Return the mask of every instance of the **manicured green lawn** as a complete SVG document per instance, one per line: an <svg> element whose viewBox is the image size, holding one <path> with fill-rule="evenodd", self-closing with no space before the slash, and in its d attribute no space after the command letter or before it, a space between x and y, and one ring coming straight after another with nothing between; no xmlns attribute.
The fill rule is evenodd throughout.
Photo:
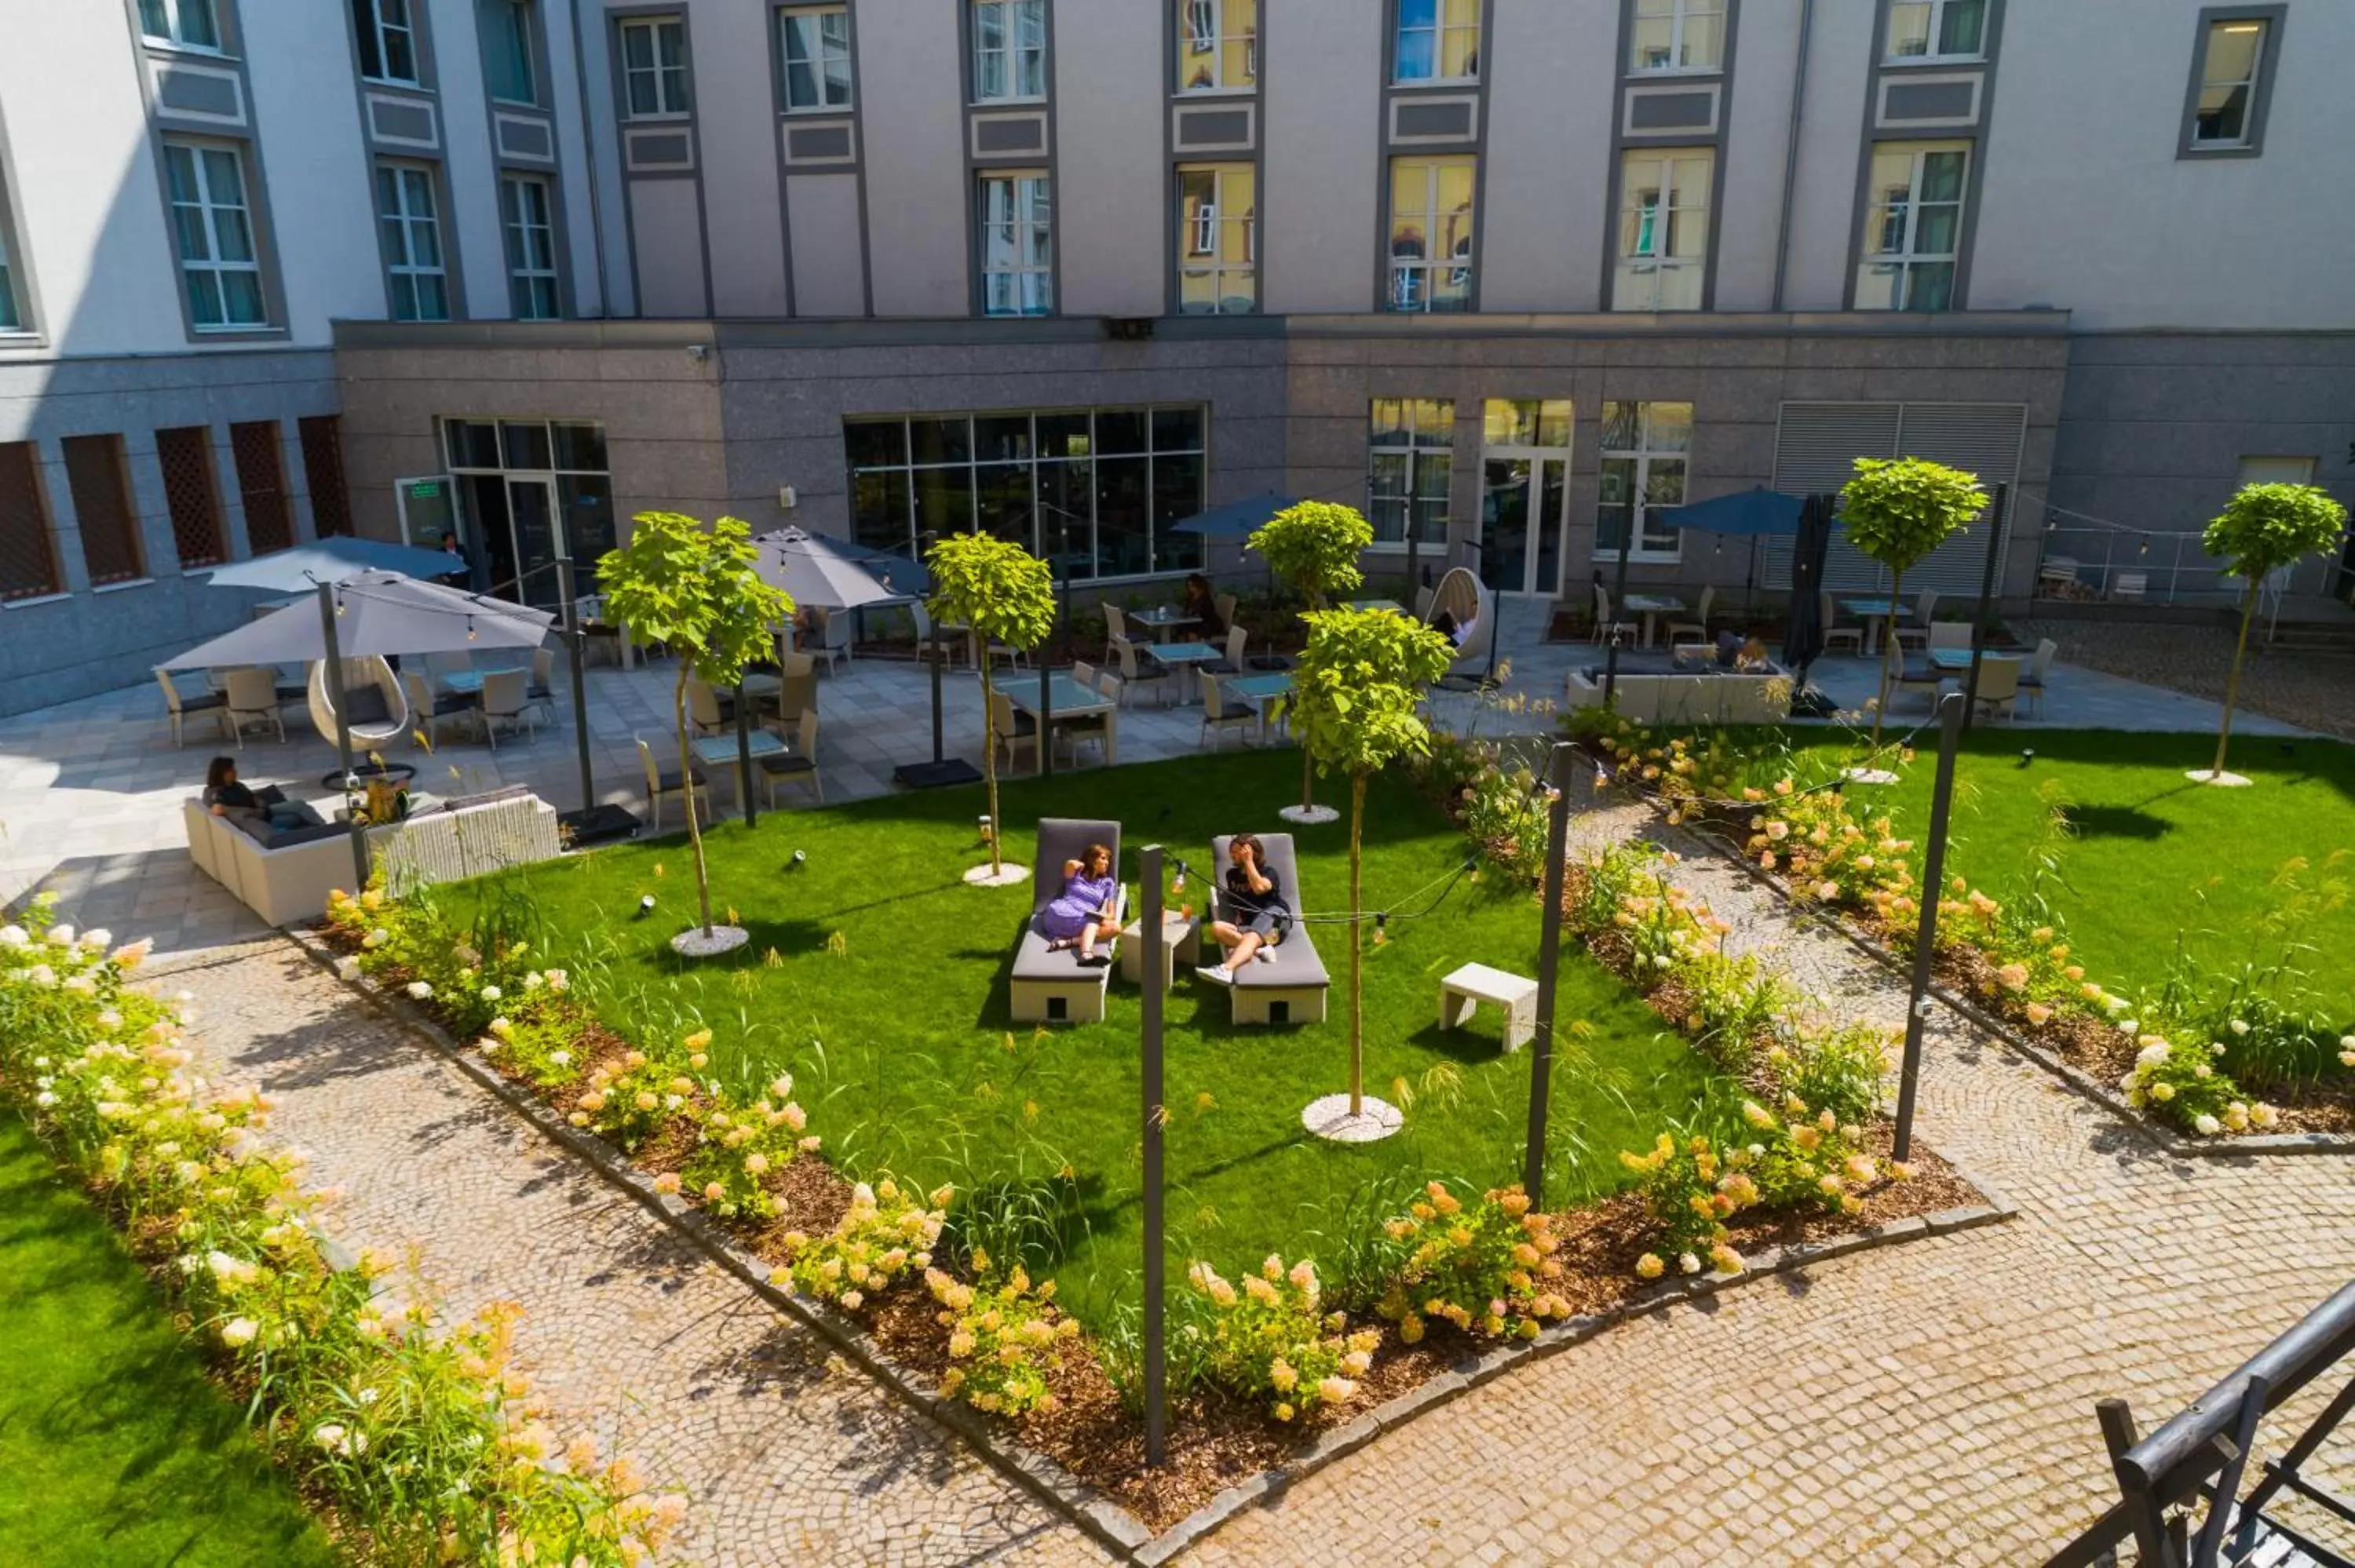
<svg viewBox="0 0 2355 1568"><path fill-rule="evenodd" d="M2288 938L2311 947L2297 961L2326 1004L2355 1022L2355 907L2346 892L2355 882L2355 747L2331 741L2237 738L2229 766L2255 781L2245 789L2200 786L2184 776L2212 759L2213 736L1981 728L1964 737L1949 864L1999 898L2027 894L2043 860L2053 863L2045 889L2091 974L2123 990L2163 983L2176 959L2179 933L2189 954L2211 969L2274 959ZM1906 833L1920 833L1927 822L1935 758L1934 730L1897 788L1851 790L1851 799L1887 796ZM1819 777L1839 762L1848 739L1829 732L1791 733Z"/></svg>
<svg viewBox="0 0 2355 1568"><path fill-rule="evenodd" d="M330 1564L337 1558L296 1497L248 1438L239 1413L214 1389L168 1323L159 1300L103 1217L63 1181L19 1120L0 1113L0 1339L7 1371L0 1379L0 1561L16 1568L123 1568Z"/></svg>
<svg viewBox="0 0 2355 1568"><path fill-rule="evenodd" d="M1011 1189L1008 1197L1049 1209L1055 1238L1040 1247L1073 1311L1101 1326L1135 1300L1139 1255L1140 993L1114 978L1106 1022L1035 1028L1008 1022L1007 970L1032 888L972 889L959 874L980 858L977 789L763 816L756 831L724 825L708 838L717 907L733 906L755 939L743 961L684 970L665 947L693 909L692 865L683 834L559 862L506 885L527 889L547 937L609 1020L636 1038L709 1024L714 1070L755 1083L788 1067L833 1158L849 1171ZM1173 1266L1204 1256L1226 1269L1254 1264L1271 1249L1335 1259L1342 1237L1371 1230L1399 1184L1447 1174L1497 1185L1517 1178L1526 1122L1529 1054L1503 1055L1494 1009L1449 1035L1435 1030L1439 977L1469 959L1534 975L1538 900L1491 873L1460 885L1425 918L1393 917L1388 943L1367 950L1369 1092L1409 1086L1408 1132L1371 1149L1335 1149L1304 1134L1298 1114L1309 1099L1347 1087L1346 927L1318 926L1314 937L1336 980L1329 1022L1288 1029L1231 1026L1227 994L1181 970L1167 1012L1167 1162ZM1671 1119L1725 1110L1731 1087L1616 981L1573 948L1563 962L1557 1019L1593 1026L1585 1061L1556 1068L1550 1202L1618 1185L1617 1150L1643 1146ZM1178 897L1202 908L1210 837L1220 831L1282 829L1274 810L1297 797L1298 752L1243 753L1012 782L1003 794L1010 856L1028 863L1033 822L1043 814L1124 819L1122 873L1134 888L1139 847L1156 839L1205 868ZM1466 853L1461 837L1436 809L1401 784L1378 779L1369 806L1366 906L1407 914L1429 905ZM1347 905L1347 821L1302 832L1300 909L1341 912ZM661 901L653 917L634 917L644 893Z"/></svg>

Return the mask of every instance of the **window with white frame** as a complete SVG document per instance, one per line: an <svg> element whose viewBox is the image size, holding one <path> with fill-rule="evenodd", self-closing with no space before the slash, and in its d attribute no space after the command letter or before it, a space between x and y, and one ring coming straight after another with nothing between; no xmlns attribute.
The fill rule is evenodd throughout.
<svg viewBox="0 0 2355 1568"><path fill-rule="evenodd" d="M973 98L977 102L1042 99L1047 95L1046 0L973 0Z"/></svg>
<svg viewBox="0 0 2355 1568"><path fill-rule="evenodd" d="M561 314L550 196L547 181L538 176L507 175L501 179L501 196L513 318L519 320L555 320Z"/></svg>
<svg viewBox="0 0 2355 1568"><path fill-rule="evenodd" d="M442 321L449 319L448 282L439 227L434 175L431 169L418 164L380 163L375 172L382 249L386 259L392 319L402 321Z"/></svg>
<svg viewBox="0 0 2355 1568"><path fill-rule="evenodd" d="M683 19L676 17L626 18L619 27L627 118L634 120L683 117L691 111L691 101Z"/></svg>
<svg viewBox="0 0 2355 1568"><path fill-rule="evenodd" d="M1616 556L1624 541L1632 539L1631 559L1676 560L1679 554L1680 531L1657 522L1657 513L1685 503L1693 410L1689 403L1607 401L1603 407L1597 518L1593 553L1597 558Z"/></svg>
<svg viewBox="0 0 2355 1568"><path fill-rule="evenodd" d="M167 138L163 148L176 241L191 321L197 330L250 329L269 325L254 228L240 151L231 144Z"/></svg>
<svg viewBox="0 0 2355 1568"><path fill-rule="evenodd" d="M1621 207L1612 307L1623 311L1696 310L1701 308L1710 235L1709 205L1713 172L1713 151L1706 147L1632 150L1623 155Z"/></svg>
<svg viewBox="0 0 2355 1568"><path fill-rule="evenodd" d="M485 74L492 99L501 101L537 107L538 84L533 39L535 22L533 0L477 0L478 26L483 49Z"/></svg>
<svg viewBox="0 0 2355 1568"><path fill-rule="evenodd" d="M1392 311L1422 313L1469 310L1474 273L1474 199L1476 187L1477 159L1468 155L1398 157L1391 160L1389 242L1389 284L1383 307Z"/></svg>
<svg viewBox="0 0 2355 1568"><path fill-rule="evenodd" d="M1178 169L1179 209L1177 229L1179 310L1182 314L1244 314L1256 309L1255 264L1256 241L1255 169L1250 163L1181 164Z"/></svg>
<svg viewBox="0 0 2355 1568"><path fill-rule="evenodd" d="M1209 92L1248 90L1257 85L1259 0L1184 0L1178 9L1178 82L1180 92Z"/></svg>
<svg viewBox="0 0 2355 1568"><path fill-rule="evenodd" d="M414 0L349 0L363 78L410 87L421 84L416 22L412 10Z"/></svg>
<svg viewBox="0 0 2355 1568"><path fill-rule="evenodd" d="M1955 308L1955 290L1971 144L1957 143L1876 143L1872 148L1867 213L1857 274L1855 309L1938 311Z"/></svg>
<svg viewBox="0 0 2355 1568"><path fill-rule="evenodd" d="M1050 177L1045 171L989 171L980 175L977 200L984 313L994 316L1034 316L1052 313L1052 216Z"/></svg>
<svg viewBox="0 0 2355 1568"><path fill-rule="evenodd" d="M1636 0L1628 69L1633 72L1714 71L1721 68L1726 0Z"/></svg>
<svg viewBox="0 0 2355 1568"><path fill-rule="evenodd" d="M848 9L845 5L794 6L778 13L784 74L784 107L788 112L844 110L852 104Z"/></svg>
<svg viewBox="0 0 2355 1568"><path fill-rule="evenodd" d="M1394 79L1400 83L1476 79L1479 74L1481 0L1395 0Z"/></svg>
<svg viewBox="0 0 2355 1568"><path fill-rule="evenodd" d="M1984 50L1987 0L1897 0L1891 5L1887 58L1893 60L1978 58Z"/></svg>
<svg viewBox="0 0 2355 1568"><path fill-rule="evenodd" d="M150 41L217 53L223 46L214 0L139 0L138 7L143 35Z"/></svg>
<svg viewBox="0 0 2355 1568"><path fill-rule="evenodd" d="M1418 542L1424 544L1443 544L1447 533L1453 466L1454 402L1446 399L1373 399L1369 409L1369 517L1377 545L1404 546L1411 517Z"/></svg>
<svg viewBox="0 0 2355 1568"><path fill-rule="evenodd" d="M2254 110L2266 53L2267 21L2256 16L2211 20L2201 41L2197 88L2189 140L2190 150L2241 149L2254 145Z"/></svg>

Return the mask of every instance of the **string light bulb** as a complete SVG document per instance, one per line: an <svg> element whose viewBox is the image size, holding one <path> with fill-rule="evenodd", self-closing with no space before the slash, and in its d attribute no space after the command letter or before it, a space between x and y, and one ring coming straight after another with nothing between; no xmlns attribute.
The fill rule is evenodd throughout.
<svg viewBox="0 0 2355 1568"><path fill-rule="evenodd" d="M1375 930L1373 938L1373 945L1379 947L1386 945L1389 939L1386 932L1387 912L1376 912L1375 916Z"/></svg>
<svg viewBox="0 0 2355 1568"><path fill-rule="evenodd" d="M471 642L477 641L477 632L473 618L470 614L467 620L467 640Z"/></svg>

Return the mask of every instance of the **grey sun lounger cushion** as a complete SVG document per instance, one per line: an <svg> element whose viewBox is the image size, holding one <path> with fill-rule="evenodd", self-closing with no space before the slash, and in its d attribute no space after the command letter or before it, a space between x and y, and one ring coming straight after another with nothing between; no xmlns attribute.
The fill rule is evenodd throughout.
<svg viewBox="0 0 2355 1568"><path fill-rule="evenodd" d="M1039 821L1032 877L1033 906L1024 922L1011 975L1018 980L1064 980L1108 975L1110 967L1081 965L1076 948L1050 949L1049 938L1039 929L1039 915L1061 893L1063 863L1080 857L1089 844L1102 842L1112 850L1114 877L1120 874L1121 826L1115 821L1050 818ZM1125 913L1125 884L1121 885L1122 911Z"/></svg>
<svg viewBox="0 0 2355 1568"><path fill-rule="evenodd" d="M1234 971L1233 985L1238 989L1295 989L1329 985L1329 977L1309 937L1310 927L1295 919L1273 950L1273 960L1249 962ZM1257 834L1265 853L1265 865L1274 871L1285 899L1296 916L1304 908L1293 836L1287 833ZM1213 906L1220 918L1227 917L1223 901L1227 874L1232 863L1230 853L1231 835L1222 835L1213 840L1214 875Z"/></svg>

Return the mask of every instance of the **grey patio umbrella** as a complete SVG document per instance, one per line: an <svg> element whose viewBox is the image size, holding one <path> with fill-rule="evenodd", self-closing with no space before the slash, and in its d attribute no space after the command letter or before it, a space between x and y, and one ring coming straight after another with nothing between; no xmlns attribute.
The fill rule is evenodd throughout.
<svg viewBox="0 0 2355 1568"><path fill-rule="evenodd" d="M789 593L796 605L831 609L852 609L915 596L929 589L929 575L920 564L907 557L868 549L851 542L788 527L758 536L752 541L759 553L754 567L762 580Z"/></svg>
<svg viewBox="0 0 2355 1568"><path fill-rule="evenodd" d="M161 667L173 670L323 661L331 705L336 712L339 777L349 778L352 765L347 705L341 677L344 658L470 651L476 648L537 648L544 641L554 617L550 613L382 570L366 569L318 583L318 612L291 605L189 650ZM363 885L369 874L361 824L353 822L352 838L356 874Z"/></svg>
<svg viewBox="0 0 2355 1568"><path fill-rule="evenodd" d="M410 577L432 579L463 568L454 557L443 552L354 537L334 536L215 568L208 577L212 586L260 588L289 593L305 591L321 583L340 581L364 572L394 572Z"/></svg>

